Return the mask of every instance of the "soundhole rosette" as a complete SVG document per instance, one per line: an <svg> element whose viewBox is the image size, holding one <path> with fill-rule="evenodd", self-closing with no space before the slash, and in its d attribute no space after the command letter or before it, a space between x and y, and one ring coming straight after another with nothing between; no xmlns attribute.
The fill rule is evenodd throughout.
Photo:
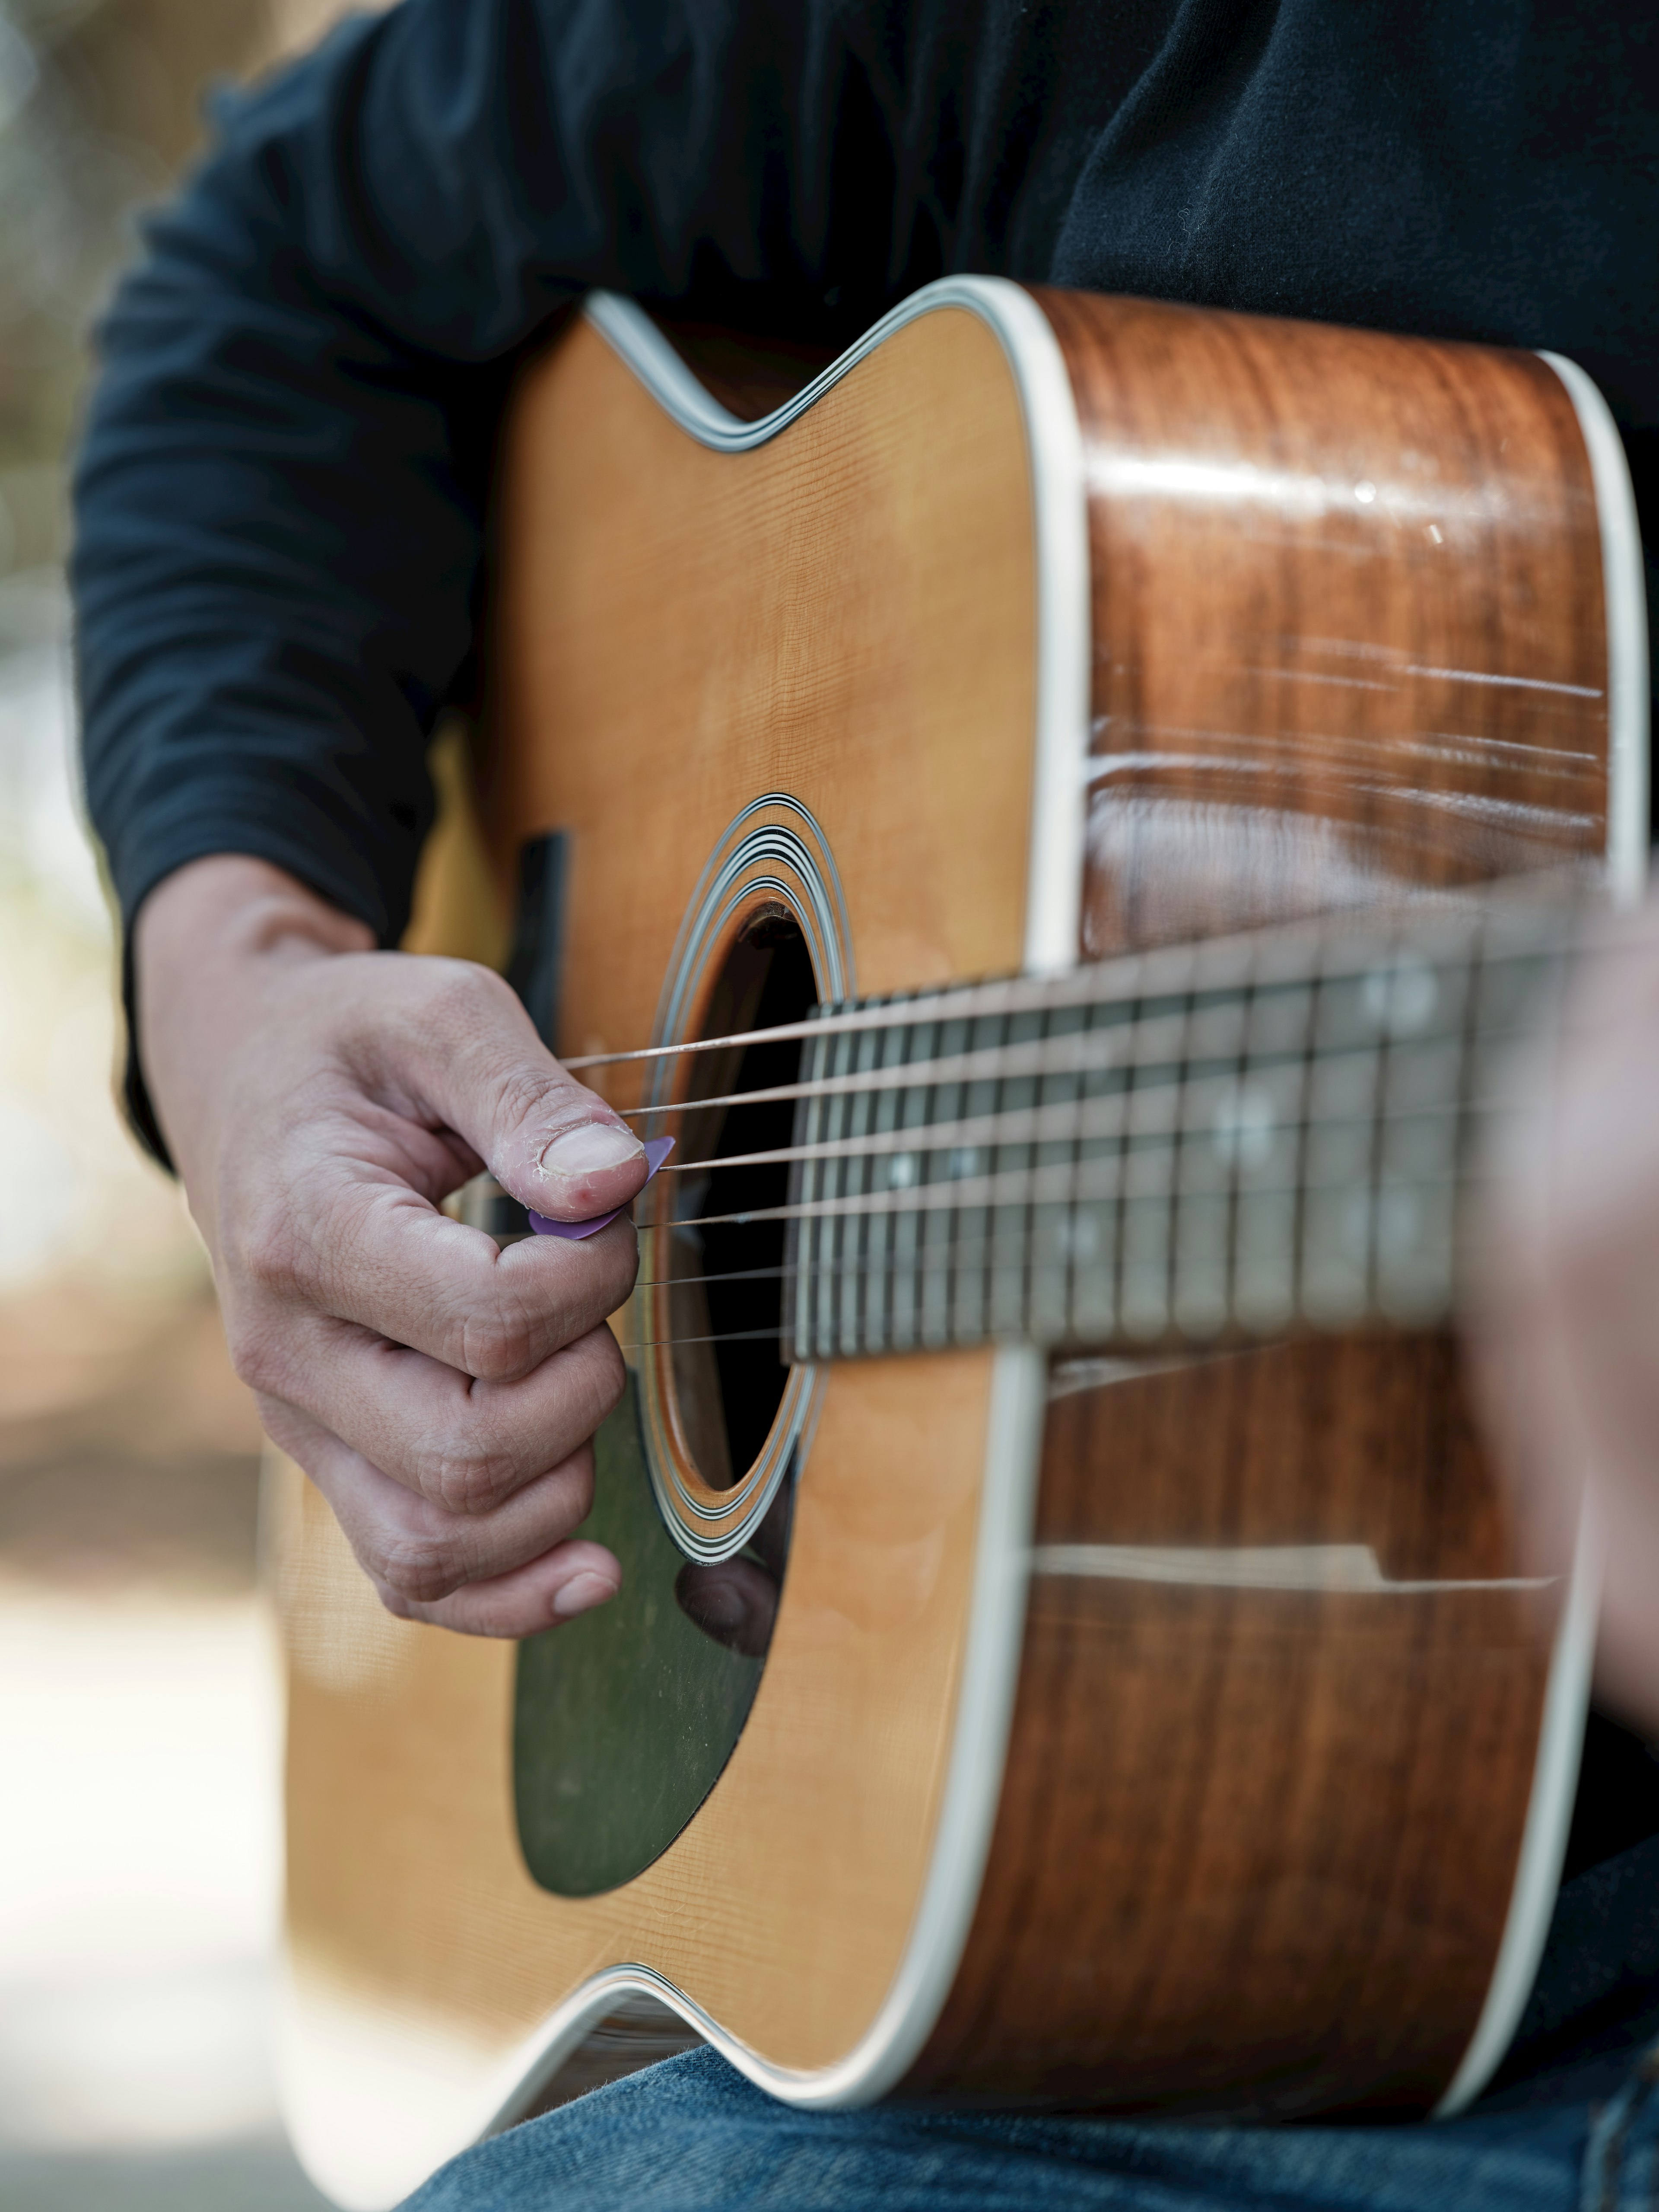
<svg viewBox="0 0 1659 2212"><path fill-rule="evenodd" d="M641 1212L640 1285L634 1302L642 1446L659 1509L674 1540L694 1563L723 1562L757 1542L790 1471L805 1454L823 1392L817 1366L784 1364L782 1324L783 1223L735 1224L720 1217L767 1210L787 1199L787 1167L724 1168L723 1159L787 1146L793 1123L793 1102L686 1110L688 1102L774 1088L793 1079L800 1047L788 1043L692 1054L653 1062L643 1134L676 1136L676 1174L659 1176ZM721 836L694 890L670 961L651 1042L659 1047L766 1029L803 1018L813 1003L848 998L856 990L845 902L826 837L808 810L786 794L771 793L746 806Z"/></svg>

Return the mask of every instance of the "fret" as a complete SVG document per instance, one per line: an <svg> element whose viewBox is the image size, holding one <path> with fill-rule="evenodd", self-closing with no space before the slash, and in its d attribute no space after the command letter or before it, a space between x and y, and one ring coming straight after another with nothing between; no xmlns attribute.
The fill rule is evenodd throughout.
<svg viewBox="0 0 1659 2212"><path fill-rule="evenodd" d="M952 1342L957 1283L951 1255L953 1241L960 1232L956 1213L945 1210L918 1217L917 1243L921 1257L921 1273L915 1297L920 1320L916 1340L925 1348L942 1348ZM964 1118L968 1085L959 1079L930 1086L921 1096L926 1110L922 1126L945 1124ZM946 1059L959 1055L969 1049L973 1025L963 1019L939 1021L921 1033L931 1040L933 1058Z"/></svg>
<svg viewBox="0 0 1659 2212"><path fill-rule="evenodd" d="M991 1209L991 1250L987 1273L986 1297L988 1332L995 1337L1009 1337L1027 1333L1028 1264L1035 1209L1023 1195ZM990 1172L1015 1181L1038 1164L1038 1147L1018 1142L994 1147ZM1029 1109L1036 1101L1041 1079L1023 1076L997 1082L996 1111L1017 1114ZM1006 1022L1000 1042L1006 1047L1033 1042L1044 1032L1046 1016L1036 1009L1017 1013Z"/></svg>
<svg viewBox="0 0 1659 2212"><path fill-rule="evenodd" d="M1032 1207L1028 1303L1030 1333L1045 1341L1063 1341L1072 1332L1073 1224L1077 1210L1074 1200L1042 1200ZM1070 1170L1067 1180L1075 1185L1085 1098L1085 1079L1080 1072L1062 1070L1042 1077L1036 1086L1036 1102L1043 1113L1042 1128L1049 1133L1036 1147L1038 1165ZM1055 1038L1077 1035L1084 1028L1087 1010L1074 1007L1060 1010L1052 1017L1046 1035Z"/></svg>
<svg viewBox="0 0 1659 2212"><path fill-rule="evenodd" d="M1049 1004L991 1004L980 987L957 1018L938 991L918 995L919 1020L902 1022L902 998L862 1003L877 1018L863 1030L847 1024L845 1006L822 1010L835 1025L803 1048L802 1080L860 1083L799 1102L795 1146L824 1148L792 1167L786 1279L785 1347L798 1360L1025 1338L1046 1344L1134 1347L1380 1322L1420 1326L1448 1313L1455 1285L1460 1201L1469 1146L1498 1066L1559 963L1564 934L1559 910L1494 906L1368 927L1363 921L1102 967L1092 1002L1065 977ZM908 1079L939 1063L942 1079Z"/></svg>
<svg viewBox="0 0 1659 2212"><path fill-rule="evenodd" d="M1246 985L1231 996L1195 1007L1189 1026L1188 1045L1190 1066L1209 1071L1208 1079L1190 1081L1184 1108L1177 1169L1179 1195L1171 1319L1182 1333L1206 1337L1224 1327L1228 1317L1235 1189L1240 1172L1272 1141L1272 1130L1262 1126L1262 1098L1242 1079L1251 995Z"/></svg>

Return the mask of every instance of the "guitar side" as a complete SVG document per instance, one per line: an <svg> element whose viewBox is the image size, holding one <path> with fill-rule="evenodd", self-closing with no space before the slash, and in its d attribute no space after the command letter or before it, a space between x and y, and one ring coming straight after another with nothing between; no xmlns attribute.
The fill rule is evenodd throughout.
<svg viewBox="0 0 1659 2212"><path fill-rule="evenodd" d="M1189 1356L1137 1375L1123 1363L1058 1362L1052 1370L1020 1689L994 1841L969 1949L911 2089L1279 2118L1325 2110L1455 2111L1477 2094L1505 2050L1535 1972L1566 1837L1588 1686L1594 1564L1560 1559L1552 1586L1530 1589L1504 1499L1474 1432L1456 1346L1449 1334L1386 1332ZM1646 859L1646 672L1638 533L1615 434L1580 373L1539 357L1047 293L1078 393L1090 464L1094 653L1081 958L1579 860L1604 863L1620 896L1639 890ZM1345 1589L1325 1577L1349 1545L1376 1561L1377 1587Z"/></svg>
<svg viewBox="0 0 1659 2212"><path fill-rule="evenodd" d="M1469 1428L1447 1341L1371 1337L1156 1362L1047 1360L1028 1346L833 1364L800 1464L783 1602L747 1725L700 1811L652 1866L599 1896L551 1895L520 1850L512 1787L514 1652L386 1619L314 1493L279 1468L270 1514L291 1685L285 2103L307 2164L343 2203L388 2205L477 2134L529 2108L565 2051L629 1989L660 1994L772 2089L809 2104L916 2094L1285 2113L1371 2102L1422 2110L1452 2085L1483 2016L1524 1854L1546 1863L1564 1817L1585 1626L1560 1635L1565 1586L1521 1590L1512 1532ZM570 1054L645 1042L700 874L733 823L771 793L805 809L832 861L859 990L896 991L1074 959L1279 912L1465 880L1602 847L1611 822L1598 510L1574 411L1552 371L1521 358L1049 295L987 285L924 298L769 435L675 420L697 404L623 307L578 325L525 384L508 442L488 838L503 884L525 836L562 830L569 854L559 1043ZM1400 453L1438 455L1444 498L1418 527L1485 532L1431 575L1398 530ZM1370 1551L1382 1589L1332 1589L1307 1559ZM1290 1581L1244 1587L1225 1562L1279 1553ZM1371 660L1310 660L1306 640L1364 647ZM1556 1743L1534 1787L1553 1679ZM637 1102L619 1069L597 1079L619 1105ZM1497 677L1478 702L1449 671Z"/></svg>

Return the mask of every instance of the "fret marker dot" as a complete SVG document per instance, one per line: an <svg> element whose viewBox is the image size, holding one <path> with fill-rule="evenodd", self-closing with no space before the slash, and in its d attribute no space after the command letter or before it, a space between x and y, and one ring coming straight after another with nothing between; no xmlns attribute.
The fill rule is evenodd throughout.
<svg viewBox="0 0 1659 2212"><path fill-rule="evenodd" d="M1421 960L1403 957L1385 967L1373 969L1365 975L1362 987L1362 1002L1367 1018L1379 1030L1394 1038L1413 1035L1424 1029L1435 1015L1440 990L1434 970Z"/></svg>
<svg viewBox="0 0 1659 2212"><path fill-rule="evenodd" d="M1212 1126L1215 1153L1224 1166L1249 1170L1263 1167L1273 1153L1278 1118L1271 1097L1255 1086L1243 1085L1235 1086L1218 1104Z"/></svg>
<svg viewBox="0 0 1659 2212"><path fill-rule="evenodd" d="M1085 1265L1097 1257L1101 1246L1099 1223L1091 1213L1081 1213L1070 1219L1062 1219L1059 1224L1058 1241L1062 1255Z"/></svg>

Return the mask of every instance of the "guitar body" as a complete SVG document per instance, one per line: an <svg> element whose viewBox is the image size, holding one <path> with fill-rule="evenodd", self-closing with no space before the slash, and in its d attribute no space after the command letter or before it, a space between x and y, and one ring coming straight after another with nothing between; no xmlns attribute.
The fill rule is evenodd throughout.
<svg viewBox="0 0 1659 2212"><path fill-rule="evenodd" d="M595 1522L630 1571L617 1609L516 1650L386 1618L316 1493L278 1464L268 1516L290 1682L285 2099L306 2163L343 2204L387 2206L477 2135L535 2108L595 2024L652 1996L792 2102L835 2106L893 2096L1256 2118L1455 2107L1491 2073L1524 2001L1554 1890L1582 1733L1592 1602L1583 1563L1528 1569L1474 1434L1449 1334L1376 1327L1253 1346L1001 1341L779 1368L704 1348L731 1297L684 1275L661 1200L623 1336L633 1387L602 1434ZM1613 432L1577 374L1532 357L975 282L932 287L796 405L749 426L702 394L678 354L625 303L598 301L526 379L507 430L483 831L496 881L510 897L524 841L558 831L560 898L536 951L537 1014L566 1056L602 1055L798 1018L809 1006L1012 975L1585 858L1640 873L1644 672L1627 498ZM741 1540L781 1589L769 1643L732 1634L695 1583ZM616 1061L586 1076L620 1107L685 1097L650 1062ZM438 915L421 948L467 945L461 917Z"/></svg>

